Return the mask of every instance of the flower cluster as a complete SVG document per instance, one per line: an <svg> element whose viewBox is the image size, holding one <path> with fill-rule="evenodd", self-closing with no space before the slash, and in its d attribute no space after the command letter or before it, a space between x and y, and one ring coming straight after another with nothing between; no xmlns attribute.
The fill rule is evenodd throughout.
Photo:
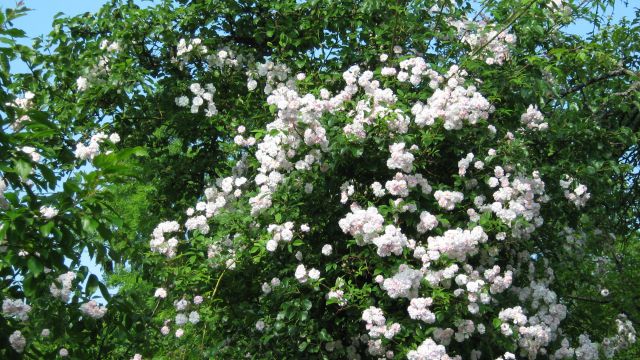
<svg viewBox="0 0 640 360"><path fill-rule="evenodd" d="M150 241L150 246L151 250L165 255L168 257L172 257L176 255L176 250L178 243L178 239L174 237L165 240L165 234L176 232L180 229L179 223L175 221L167 221L161 223L157 225L152 234L152 238Z"/></svg>
<svg viewBox="0 0 640 360"><path fill-rule="evenodd" d="M470 230L464 230L459 228L446 231L442 236L432 236L427 239L428 244L427 248L430 252L431 258L435 260L444 255L452 259L456 259L463 262L469 255L475 255L478 251L478 245L487 241L488 237L481 226L477 226Z"/></svg>
<svg viewBox="0 0 640 360"><path fill-rule="evenodd" d="M226 236L221 239L215 239L214 242L208 245L207 254L207 258L210 259L210 264L213 268L217 268L224 262L224 269L234 270L236 266L235 258L236 256L236 251L244 247L236 245L238 234L234 234L233 236Z"/></svg>
<svg viewBox="0 0 640 360"><path fill-rule="evenodd" d="M24 146L20 148L21 151L29 156L33 162L39 162L41 159L41 155L37 152L35 148L28 146Z"/></svg>
<svg viewBox="0 0 640 360"><path fill-rule="evenodd" d="M637 338L636 335L636 331L631 321L624 314L620 314L616 320L616 335L612 337L604 339L602 343L605 355L607 358L611 358L616 353L636 343Z"/></svg>
<svg viewBox="0 0 640 360"><path fill-rule="evenodd" d="M447 355L445 346L436 344L431 338L427 338L416 350L411 350L407 355L407 359L410 360L461 360L461 356L451 357Z"/></svg>
<svg viewBox="0 0 640 360"><path fill-rule="evenodd" d="M247 83L247 87L250 92L256 89L258 84L254 78L266 78L266 84L264 88L264 94L269 95L281 84L286 84L287 87L295 87L295 82L290 77L291 71L285 64L277 64L270 61L263 63L256 63L255 68L247 71L248 78Z"/></svg>
<svg viewBox="0 0 640 360"><path fill-rule="evenodd" d="M119 142L120 138L117 133L113 133L108 136L105 133L101 132L92 136L90 140L88 145L83 144L85 143L80 142L76 144L76 148L74 153L76 158L82 160L93 160L100 152L100 144L108 138L111 143L115 144Z"/></svg>
<svg viewBox="0 0 640 360"><path fill-rule="evenodd" d="M299 264L296 269L294 275L297 280L301 283L305 283L310 279L314 280L318 280L320 277L320 271L314 268L311 269L307 271L306 267L302 264Z"/></svg>
<svg viewBox="0 0 640 360"><path fill-rule="evenodd" d="M438 202L439 206L446 210L453 210L458 202L459 203L464 199L464 195L460 192L452 191L443 191L439 190L434 193L434 197Z"/></svg>
<svg viewBox="0 0 640 360"><path fill-rule="evenodd" d="M417 226L417 231L422 234L433 229L437 227L439 223L436 217L430 213L426 211L422 211L420 214L420 221Z"/></svg>
<svg viewBox="0 0 640 360"><path fill-rule="evenodd" d="M58 276L57 283L52 283L50 286L50 293L55 297L60 299L64 302L68 302L72 291L72 282L76 279L76 274L73 272L68 272ZM62 286L58 288L58 282Z"/></svg>
<svg viewBox="0 0 640 360"><path fill-rule="evenodd" d="M268 294L273 290L279 286L281 285L281 281L278 277L273 277L269 283L265 282L263 283L261 289L262 287L263 294L267 295Z"/></svg>
<svg viewBox="0 0 640 360"><path fill-rule="evenodd" d="M255 137L250 137L246 138L242 135L245 133L246 129L244 126L239 126L237 129L238 134L234 138L234 143L239 146L247 147L255 145L256 140Z"/></svg>
<svg viewBox="0 0 640 360"><path fill-rule="evenodd" d="M468 168L469 168L474 158L474 154L472 153L468 153L465 158L459 160L458 165L458 172L460 176L465 176ZM482 169L482 165L483 166L481 162L477 162L476 164L479 164L475 167L481 169Z"/></svg>
<svg viewBox="0 0 640 360"><path fill-rule="evenodd" d="M88 316L94 319L101 319L105 315L107 311L106 307L101 307L95 300L91 300L85 303L80 306L80 310L83 314Z"/></svg>
<svg viewBox="0 0 640 360"><path fill-rule="evenodd" d="M460 70L458 66L453 65L446 74L447 78L449 79L443 88L437 88L433 94L428 99L426 104L417 101L410 111L415 117L415 123L419 126L430 126L434 124L436 119L440 118L444 119L444 128L447 130L457 130L461 129L465 120L472 125L478 123L478 121L487 119L490 113L494 111L493 107L477 90L475 86L464 87L466 71Z"/></svg>
<svg viewBox="0 0 640 360"><path fill-rule="evenodd" d="M33 107L33 99L35 98L35 94L30 91L26 91L23 96L24 97L17 98L12 102L5 103L5 106L15 108L23 112L25 112ZM19 131L23 127L25 122L27 122L31 120L29 116L25 114L18 117L11 125L12 131Z"/></svg>
<svg viewBox="0 0 640 360"><path fill-rule="evenodd" d="M483 55L486 63L490 65L496 64L501 66L510 56L510 52L509 45L516 43L516 36L504 30L496 31L496 26L488 24L482 21L478 22L457 20L451 21L451 25L457 28L462 42L467 43L476 55Z"/></svg>
<svg viewBox="0 0 640 360"><path fill-rule="evenodd" d="M409 306L407 309L409 315L411 319L419 320L424 322L430 324L434 323L436 319L434 313L430 311L429 307L433 304L432 298L412 298Z"/></svg>
<svg viewBox="0 0 640 360"><path fill-rule="evenodd" d="M16 352L21 353L23 352L26 345L26 339L19 330L15 330L9 337L9 342L11 346Z"/></svg>
<svg viewBox="0 0 640 360"><path fill-rule="evenodd" d="M423 273L410 267L405 264L399 265L399 268L395 275L389 278L384 279L381 285L381 288L386 291L389 297L394 298L404 298L411 299L417 297L421 282L423 278Z"/></svg>
<svg viewBox="0 0 640 360"><path fill-rule="evenodd" d="M494 176L489 178L488 185L493 188L498 188L493 194L494 203L484 205L485 197L479 197L473 201L481 212L492 212L507 225L512 228L512 235L517 238L521 237L525 237L532 233L535 229L543 224L543 220L540 214L540 202L544 202L548 199L545 195L545 185L537 171L534 171L531 178L520 176L510 179L512 175L499 166L494 167ZM531 223L528 226L524 227L513 222L520 217Z"/></svg>
<svg viewBox="0 0 640 360"><path fill-rule="evenodd" d="M41 216L45 219L51 219L55 217L58 213L58 211L56 208L49 206L42 206L40 209Z"/></svg>
<svg viewBox="0 0 640 360"><path fill-rule="evenodd" d="M183 336L185 331L183 327L189 323L195 325L201 321L200 314L197 310L192 310L194 306L199 306L204 300L202 296L194 296L193 301L191 302L184 298L174 301L173 305L176 311L174 322L177 328L174 334L177 339ZM172 319L166 319L160 330L161 334L167 336L171 331L169 324ZM155 293L159 293L157 289Z"/></svg>
<svg viewBox="0 0 640 360"><path fill-rule="evenodd" d="M369 207L367 210L355 208L343 218L339 221L339 225L343 232L349 234L362 244L368 243L380 233L383 229L384 219L376 207Z"/></svg>
<svg viewBox="0 0 640 360"><path fill-rule="evenodd" d="M268 233L272 234L272 238L266 242L266 246L267 250L271 252L276 250L279 242L290 242L293 238L294 233L293 232L294 224L291 222L287 222L281 225L271 224L267 229Z"/></svg>
<svg viewBox="0 0 640 360"><path fill-rule="evenodd" d="M538 109L536 105L529 105L526 112L521 115L521 123L529 129L534 130L548 130L548 124L544 121L544 117L542 113Z"/></svg>
<svg viewBox="0 0 640 360"><path fill-rule="evenodd" d="M390 157L387 161L387 167L390 169L400 169L408 174L412 169L412 165L414 160L414 156L409 152L405 150L405 143L396 143L388 147L391 153Z"/></svg>
<svg viewBox="0 0 640 360"><path fill-rule="evenodd" d="M216 115L218 111L212 97L216 94L216 89L214 85L210 83L205 85L204 88L198 83L193 83L189 88L194 96L191 100L186 96L182 96L175 99L176 105L182 107L190 107L191 113L195 114L199 112L200 107L207 103L205 114L208 118Z"/></svg>
<svg viewBox="0 0 640 360"><path fill-rule="evenodd" d="M375 355L385 354L385 350L380 340L375 340L383 337L387 339L391 339L400 332L401 328L400 324L396 323L389 325L386 324L386 319L382 310L372 306L362 312L362 320L366 322L366 327L369 337L374 340L370 340L368 343L368 350L370 354Z"/></svg>
<svg viewBox="0 0 640 360"><path fill-rule="evenodd" d="M76 80L76 87L79 93L85 91L94 84L105 81L99 77L106 74L110 71L110 63L111 59L108 55L117 53L121 50L121 46L119 42L105 39L100 42L100 48L103 52L98 58L98 63L89 69L84 71L84 76L79 76Z"/></svg>
<svg viewBox="0 0 640 360"><path fill-rule="evenodd" d="M192 52L196 52L202 54L208 54L208 48L202 44L202 40L199 38L194 38L187 41L187 40L183 38L179 40L176 51L176 56L181 57Z"/></svg>
<svg viewBox="0 0 640 360"><path fill-rule="evenodd" d="M12 317L20 321L27 321L29 317L28 315L31 310L31 306L26 304L21 300L4 299L2 305L2 312L4 315Z"/></svg>
<svg viewBox="0 0 640 360"><path fill-rule="evenodd" d="M591 196L587 188L584 184L578 183L572 191L570 188L575 181L571 176L565 175L565 179L560 181L560 185L564 190L564 195L566 199L573 203L576 207L580 208L584 207Z"/></svg>

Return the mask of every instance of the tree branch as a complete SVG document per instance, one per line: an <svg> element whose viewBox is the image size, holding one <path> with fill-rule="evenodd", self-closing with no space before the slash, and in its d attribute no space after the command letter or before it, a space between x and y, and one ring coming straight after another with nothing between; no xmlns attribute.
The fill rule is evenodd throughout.
<svg viewBox="0 0 640 360"><path fill-rule="evenodd" d="M575 86L562 92L560 95L560 98L563 98L568 95L579 91L590 85L606 80L623 75L636 76L637 74L630 70L623 68L619 68L621 69L614 70L597 77L591 79L584 83Z"/></svg>

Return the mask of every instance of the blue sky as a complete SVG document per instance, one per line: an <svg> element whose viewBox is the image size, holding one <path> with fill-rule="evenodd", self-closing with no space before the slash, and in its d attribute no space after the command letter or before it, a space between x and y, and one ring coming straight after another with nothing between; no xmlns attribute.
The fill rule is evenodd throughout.
<svg viewBox="0 0 640 360"><path fill-rule="evenodd" d="M107 0L23 0L25 5L33 10L30 14L20 19L15 22L16 27L20 28L26 31L29 36L32 37L48 33L51 29L51 25L54 15L59 12L63 12L67 15L77 15L86 12L96 12ZM0 0L0 6L4 8L11 7L15 7L17 0Z"/></svg>
<svg viewBox="0 0 640 360"><path fill-rule="evenodd" d="M34 37L48 33L51 29L51 25L53 17L56 13L61 12L71 16L81 14L87 12L95 12L104 4L109 0L23 0L26 6L34 10L30 14L16 21L16 26L26 31L29 37ZM608 9L607 14L612 14L615 21L625 16L631 19L634 15L633 4L637 0L616 0L616 5L612 8ZM584 34L592 29L592 25L588 23L583 22L571 26L569 30L577 34ZM9 7L14 7L18 0L0 0L0 7L4 8ZM625 6L625 1L629 2L629 7Z"/></svg>

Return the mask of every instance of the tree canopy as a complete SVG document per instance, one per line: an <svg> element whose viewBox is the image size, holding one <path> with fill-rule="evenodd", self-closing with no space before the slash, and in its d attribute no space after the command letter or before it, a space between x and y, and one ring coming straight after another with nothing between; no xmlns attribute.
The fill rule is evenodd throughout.
<svg viewBox="0 0 640 360"><path fill-rule="evenodd" d="M95 13L54 17L52 32L24 45L25 32L12 26L15 19L30 13L22 4L0 11L0 317L0 358L149 359L429 359L637 359L636 329L640 320L640 178L640 10L623 3L625 18L614 22L608 15L617 2L610 0L397 0L308 1L166 0L147 2L111 0ZM593 31L576 36L569 28L578 21L592 24ZM82 256L86 253L105 273L94 274ZM12 70L14 62L25 63L28 72Z"/></svg>

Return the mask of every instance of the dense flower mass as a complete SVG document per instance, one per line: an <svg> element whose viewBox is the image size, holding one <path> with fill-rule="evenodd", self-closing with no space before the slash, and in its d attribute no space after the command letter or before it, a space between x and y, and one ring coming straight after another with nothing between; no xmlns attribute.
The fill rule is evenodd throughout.
<svg viewBox="0 0 640 360"><path fill-rule="evenodd" d="M501 321L499 332L506 338L511 338L523 353L534 359L560 337L560 322L566 318L566 307L558 302L557 295L548 287L552 279L533 281L535 265L524 254L504 269L493 260L501 251L496 242L529 238L536 229L544 224L539 210L548 199L540 173L534 170L529 178L509 164L501 165L493 161L498 152L491 147L485 160L470 152L458 162L458 175L468 180L465 187L433 192L434 205L428 207L416 201L413 190L420 186L422 196L430 195L432 187L420 171L419 145L395 140L402 135L425 126L436 126L436 119L443 119L444 130L461 130L465 122L472 126L485 121L494 109L474 86L464 87L466 72L454 66L445 74L438 74L419 57L400 62L400 70L386 66L380 75L417 85L425 75L434 90L426 105L418 101L412 107L413 120L396 107L398 99L392 88L384 88L373 72L353 66L342 74L346 87L333 97L323 88L319 99L311 94L301 95L294 82L287 81L288 71L273 65L258 64L254 76L268 78L267 102L276 108L276 120L266 126L268 133L256 145L257 166L254 181L257 193L247 199L253 217L274 208L280 186L288 186L294 177L306 173L322 173L328 171L323 159L333 156L329 147L332 141L322 122L323 113L345 111L351 120L342 130L347 139L365 139L375 136L390 137L385 167L397 173L365 185L349 178L340 185L338 202L349 206L348 211L335 224L360 246L374 245L376 255L381 259L392 257L403 259L411 253L422 267L416 268L404 261L389 276L377 275L375 281L390 299L409 299L408 318L430 324L438 323L436 312L441 306L439 300L432 298L424 284L434 287L441 286L461 300L467 315L476 316L492 311L487 307L492 304L498 309L494 316ZM246 179L237 175L217 180L217 187L207 189L205 201L188 211L184 228L208 234L210 227L209 223L242 197L227 195L246 184ZM465 318L454 321L448 328L441 328L406 356L410 359L462 359L461 354L448 356L447 347L452 341L463 342L469 340L474 333L485 334L487 325ZM362 313L368 338L366 342L368 355L394 357L386 342L402 330L401 324L388 322L381 308L370 307ZM265 247L268 254L296 243L295 239L312 230L307 224L301 225L299 234L294 221L252 224L266 234ZM176 257L178 239L165 240L165 233L176 233L181 227L177 221L159 223L153 235L152 250ZM301 262L307 257L298 250L294 257L297 264L290 274L300 286L322 280L320 271ZM521 120L529 129L545 130L544 116L531 105ZM349 297L341 280L323 296L327 302L345 306ZM501 294L509 290L516 294L522 305L500 308ZM199 316L186 315L182 305L173 322L178 326L199 322ZM417 212L419 220L410 233L419 235L414 239L407 234L402 219ZM507 48L497 44L491 48L497 64L505 62ZM585 196L586 188L580 184L567 198L579 205ZM463 211L469 221L452 228L448 216ZM394 215L373 203L388 195L392 197L391 205ZM490 230L481 225L481 218L499 221L501 231ZM269 296L278 287L265 281L261 286L262 294ZM323 256L333 255L334 245L325 243L320 251ZM516 276L533 279L523 287L513 286ZM384 135L375 133L375 124L382 122L390 131ZM313 194L315 187L311 182L299 187L305 195ZM258 332L268 331L268 325L261 319L253 325ZM479 178L485 181L484 192L477 190L474 195L465 195L472 189L480 189ZM480 360L482 351L474 348L468 356ZM374 195L366 207L360 206L366 194ZM257 88L257 81L253 77L248 82L249 91ZM242 136L235 143L240 147L250 146ZM208 253L220 254L220 247L210 245ZM164 298L167 294L159 288L154 296ZM577 353L590 351L585 342ZM484 259L479 266L470 260L479 257ZM247 170L244 157L240 164L244 174ZM568 349L560 346L556 352L559 356ZM501 358L510 360L513 354L506 352ZM505 141L513 141L515 135L508 133ZM573 180L560 183L566 190ZM353 101L353 109L345 108L348 101ZM181 327L174 335L181 338L183 331ZM246 130L243 125L237 132L242 135ZM161 333L169 334L166 324ZM497 131L490 124L490 134ZM206 210L206 216L195 213ZM509 42L516 38L502 37Z"/></svg>
<svg viewBox="0 0 640 360"><path fill-rule="evenodd" d="M3 96L0 165L0 241L1 357L119 358L338 359L482 360L549 359L592 360L637 351L637 313L631 288L636 285L638 207L637 64L631 60L639 45L614 25L586 41L558 30L574 21L592 17L589 1L579 5L563 0L544 3L439 1L428 6L368 0L355 7L336 2L274 2L271 6L170 0L147 7L116 0L97 15L86 14L73 20L58 19L48 41L36 41L33 48L15 45L11 10L0 16L1 64L27 60L31 74L12 75L0 66ZM624 42L624 49L593 45ZM102 278L86 262L105 270Z"/></svg>

